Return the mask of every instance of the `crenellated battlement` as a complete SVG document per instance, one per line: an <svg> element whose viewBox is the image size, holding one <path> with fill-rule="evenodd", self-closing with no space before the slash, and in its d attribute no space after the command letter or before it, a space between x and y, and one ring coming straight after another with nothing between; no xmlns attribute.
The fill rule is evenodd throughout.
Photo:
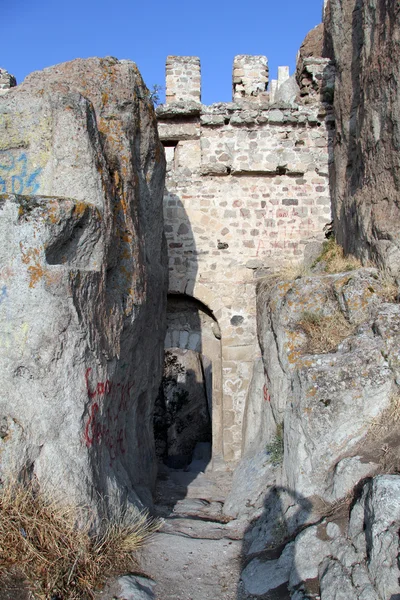
<svg viewBox="0 0 400 600"><path fill-rule="evenodd" d="M237 55L234 60L233 67L232 93L233 101L246 98L247 100L257 99L261 96L267 98L266 94L268 86L269 76L268 61L266 57L261 55Z"/></svg>
<svg viewBox="0 0 400 600"><path fill-rule="evenodd" d="M274 102L276 92L289 77L289 66L280 66L278 70L278 79L271 82L271 87L268 91L269 78L268 57L261 55L238 55L234 57L232 79L232 99L235 103L239 101L262 102ZM201 102L201 75L200 58L193 56L168 56L166 63L166 104L181 102Z"/></svg>
<svg viewBox="0 0 400 600"><path fill-rule="evenodd" d="M166 103L190 101L201 102L201 87L200 60L198 57L190 56L168 56L166 63Z"/></svg>

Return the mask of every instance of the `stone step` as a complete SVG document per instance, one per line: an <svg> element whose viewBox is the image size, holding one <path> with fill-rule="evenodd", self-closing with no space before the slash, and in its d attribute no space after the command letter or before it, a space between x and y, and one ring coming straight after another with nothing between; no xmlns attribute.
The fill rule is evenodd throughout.
<svg viewBox="0 0 400 600"><path fill-rule="evenodd" d="M227 539L234 540L242 540L245 530L245 524L232 521L226 524L210 521L206 521L201 519L185 518L176 517L176 518L166 518L160 532L162 533L177 536L189 537L194 539L215 540Z"/></svg>

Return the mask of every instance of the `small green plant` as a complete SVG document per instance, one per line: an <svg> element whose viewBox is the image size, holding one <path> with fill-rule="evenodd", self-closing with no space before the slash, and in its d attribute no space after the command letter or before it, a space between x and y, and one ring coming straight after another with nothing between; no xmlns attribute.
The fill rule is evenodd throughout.
<svg viewBox="0 0 400 600"><path fill-rule="evenodd" d="M270 460L273 465L277 466L281 464L283 460L284 450L284 436L283 423L279 423L276 427L276 435L271 443L267 444L266 449L270 456Z"/></svg>

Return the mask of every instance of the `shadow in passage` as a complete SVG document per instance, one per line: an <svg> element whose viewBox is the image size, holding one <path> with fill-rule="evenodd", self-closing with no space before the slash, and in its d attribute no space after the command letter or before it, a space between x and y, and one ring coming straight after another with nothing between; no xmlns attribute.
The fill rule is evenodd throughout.
<svg viewBox="0 0 400 600"><path fill-rule="evenodd" d="M197 250L189 217L180 197L166 190L164 198L164 217L169 259L169 293L167 307L167 330L165 342L165 358L163 378L154 413L154 433L159 469L155 502L157 510L165 517L172 512L177 503L187 497L189 485L203 474L212 457L213 395L215 356L220 349L219 329L211 312L202 302L192 297L198 270ZM176 148L170 147L169 152L175 152ZM200 485L199 494L204 493ZM218 346L216 352L213 340Z"/></svg>
<svg viewBox="0 0 400 600"><path fill-rule="evenodd" d="M157 457L159 462L157 492L155 500L160 516L167 516L172 513L177 503L187 497L188 487L200 474L204 473L211 459L211 415L207 398L202 356L195 351L176 348L168 348L165 353L164 375L156 403L154 417L154 427Z"/></svg>
<svg viewBox="0 0 400 600"><path fill-rule="evenodd" d="M254 597L278 600L290 600L291 596L295 591L300 590L310 598L314 598L318 594L319 588L318 580L301 581L294 564L294 539L306 525L312 510L312 504L309 499L294 491L282 486L273 486L264 499L263 513L251 522L244 533L241 557L241 575L237 588L237 600L246 600ZM291 589L289 592L289 578Z"/></svg>

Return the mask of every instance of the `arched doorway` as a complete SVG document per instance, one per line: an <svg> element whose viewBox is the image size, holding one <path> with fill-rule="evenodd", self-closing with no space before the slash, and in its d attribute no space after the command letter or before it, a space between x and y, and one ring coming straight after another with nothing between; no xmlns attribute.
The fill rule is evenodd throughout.
<svg viewBox="0 0 400 600"><path fill-rule="evenodd" d="M159 459L172 468L185 468L194 461L208 462L211 457L221 456L222 441L221 436L222 409L221 360L220 329L212 311L201 302L190 296L183 294L169 294L167 306L167 329L165 341L165 358L163 379L158 398L156 402L154 423L156 448Z"/></svg>

